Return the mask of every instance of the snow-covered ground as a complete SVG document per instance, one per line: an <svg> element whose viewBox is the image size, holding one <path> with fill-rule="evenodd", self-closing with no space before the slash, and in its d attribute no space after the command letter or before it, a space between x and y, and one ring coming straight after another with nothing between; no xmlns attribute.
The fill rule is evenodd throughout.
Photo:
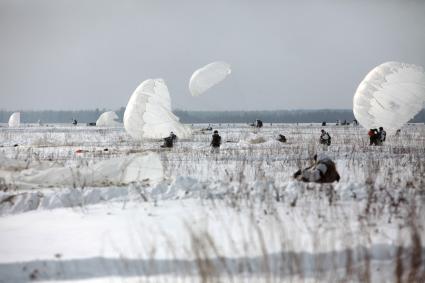
<svg viewBox="0 0 425 283"><path fill-rule="evenodd" d="M293 180L292 175L298 169L309 165L314 154L321 151L318 140L322 126L315 124L267 124L259 131L242 124L223 124L212 126L219 131L224 141L219 154L211 154L209 146L212 132L200 130L208 125L193 125L194 135L192 139L179 141L172 150L159 150L160 141L134 142L122 128L74 127L55 125L41 127L29 125L15 129L0 127L0 282L52 281L105 282L217 282L345 282L349 281L394 282L425 282L425 262L424 234L425 213L425 126L418 124L404 126L399 136L388 136L384 146L370 147L367 132L359 126L325 126L332 137L332 144L327 153L336 163L341 179L339 183L319 185L303 183ZM284 134L289 141L285 145L275 140L278 134Z"/></svg>

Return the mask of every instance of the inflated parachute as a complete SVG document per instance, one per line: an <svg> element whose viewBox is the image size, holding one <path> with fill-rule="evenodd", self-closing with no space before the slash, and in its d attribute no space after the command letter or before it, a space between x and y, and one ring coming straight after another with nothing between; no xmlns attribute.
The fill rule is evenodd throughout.
<svg viewBox="0 0 425 283"><path fill-rule="evenodd" d="M115 127L120 125L122 124L118 122L119 118L117 114L113 111L109 111L101 114L96 122L96 126L107 127Z"/></svg>
<svg viewBox="0 0 425 283"><path fill-rule="evenodd" d="M8 123L9 127L19 127L20 125L20 112L14 112L10 117Z"/></svg>
<svg viewBox="0 0 425 283"><path fill-rule="evenodd" d="M226 78L231 72L230 64L223 62L213 62L195 71L192 75L189 84L189 89L192 95L193 96L197 96L203 93Z"/></svg>
<svg viewBox="0 0 425 283"><path fill-rule="evenodd" d="M185 139L191 137L191 129L179 122L179 118L171 112L171 101L167 86L162 79L148 79L141 83L133 93L125 109L123 121L126 132L134 139L139 140L146 138L157 139L167 137L172 130L179 138Z"/></svg>
<svg viewBox="0 0 425 283"><path fill-rule="evenodd" d="M361 125L367 129L382 127L390 132L394 132L416 115L424 107L425 101L425 73L423 68L415 65L397 62L388 62L378 66L368 73L358 87L353 100L353 111L356 118Z"/></svg>

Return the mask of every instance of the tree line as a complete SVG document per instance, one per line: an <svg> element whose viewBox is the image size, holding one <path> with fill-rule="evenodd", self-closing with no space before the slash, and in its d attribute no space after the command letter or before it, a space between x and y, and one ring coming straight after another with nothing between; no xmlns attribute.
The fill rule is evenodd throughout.
<svg viewBox="0 0 425 283"><path fill-rule="evenodd" d="M322 109L318 110L286 110L264 111L197 111L173 110L174 114L178 116L183 123L253 123L257 118L267 123L305 123L336 122L337 120L351 122L354 118L352 110L344 109L335 110L333 109ZM81 123L95 122L98 118L107 109L96 109L92 110L83 110L67 111L53 110L31 111L21 111L21 123L36 123L39 121L43 123L71 123L74 118ZM0 122L7 123L10 116L14 111L0 110ZM425 122L425 109L424 109L414 117L410 122ZM122 121L125 109L126 108L122 107L115 111Z"/></svg>

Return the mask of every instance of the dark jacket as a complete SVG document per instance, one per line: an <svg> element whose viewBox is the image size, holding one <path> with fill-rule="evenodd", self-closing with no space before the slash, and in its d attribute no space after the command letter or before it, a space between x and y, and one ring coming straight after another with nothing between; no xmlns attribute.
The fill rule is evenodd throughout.
<svg viewBox="0 0 425 283"><path fill-rule="evenodd" d="M380 141L379 142L380 137L379 139L379 134L377 129L370 129L368 133L368 135L370 139L370 145L379 145Z"/></svg>
<svg viewBox="0 0 425 283"><path fill-rule="evenodd" d="M216 133L212 135L212 140L210 145L213 147L220 147L221 143L221 136L217 133Z"/></svg>
<svg viewBox="0 0 425 283"><path fill-rule="evenodd" d="M331 146L331 137L328 132L323 132L320 137L320 144L325 144L329 146L330 144Z"/></svg>
<svg viewBox="0 0 425 283"><path fill-rule="evenodd" d="M171 136L164 138L164 144L160 147L164 147L171 148L173 147L173 142L174 140L172 136Z"/></svg>
<svg viewBox="0 0 425 283"><path fill-rule="evenodd" d="M287 141L285 136L281 134L279 134L278 142L279 141L285 143Z"/></svg>
<svg viewBox="0 0 425 283"><path fill-rule="evenodd" d="M260 120L256 120L256 122L255 126L258 128L264 127L263 126L263 122Z"/></svg>

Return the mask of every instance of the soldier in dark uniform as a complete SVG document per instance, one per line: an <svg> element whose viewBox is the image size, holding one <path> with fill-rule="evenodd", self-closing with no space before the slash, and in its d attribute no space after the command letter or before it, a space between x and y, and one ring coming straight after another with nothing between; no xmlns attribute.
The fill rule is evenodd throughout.
<svg viewBox="0 0 425 283"><path fill-rule="evenodd" d="M164 144L160 146L162 147L160 148L172 148L174 143L177 139L177 136L172 132L170 132L170 135L168 137L164 138Z"/></svg>
<svg viewBox="0 0 425 283"><path fill-rule="evenodd" d="M215 130L212 136L212 139L210 145L212 147L211 152L214 153L219 153L219 151L221 143L221 136L219 135L217 130Z"/></svg>
<svg viewBox="0 0 425 283"><path fill-rule="evenodd" d="M287 141L286 137L284 135L280 134L279 133L278 140L279 141L283 143L286 143Z"/></svg>

